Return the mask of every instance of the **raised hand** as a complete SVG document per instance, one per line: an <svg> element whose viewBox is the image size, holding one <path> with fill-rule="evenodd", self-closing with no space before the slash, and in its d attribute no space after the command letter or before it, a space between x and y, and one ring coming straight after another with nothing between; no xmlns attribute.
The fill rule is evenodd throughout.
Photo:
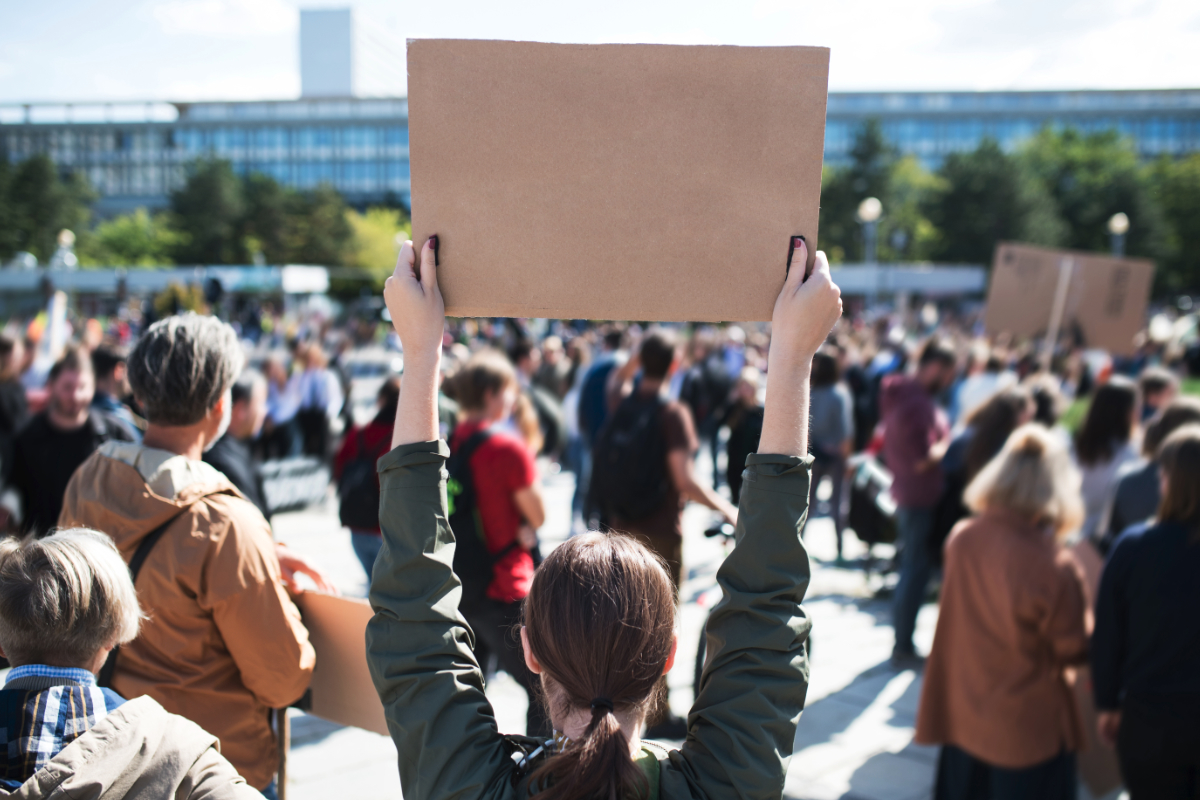
<svg viewBox="0 0 1200 800"><path fill-rule="evenodd" d="M808 251L802 240L796 247L791 269L774 307L772 323L772 338L768 361L767 392L762 433L758 452L796 456L807 455L809 380L812 358L842 313L840 290L832 281L826 254L817 251L813 273L805 279L804 270L795 267L806 263Z"/></svg>
<svg viewBox="0 0 1200 800"><path fill-rule="evenodd" d="M438 376L445 319L444 304L436 278L436 236L432 236L423 246L418 269L412 242L406 242L401 250L395 272L385 283L384 298L404 351L404 372L392 447L417 442L433 441L438 438L437 398Z"/></svg>

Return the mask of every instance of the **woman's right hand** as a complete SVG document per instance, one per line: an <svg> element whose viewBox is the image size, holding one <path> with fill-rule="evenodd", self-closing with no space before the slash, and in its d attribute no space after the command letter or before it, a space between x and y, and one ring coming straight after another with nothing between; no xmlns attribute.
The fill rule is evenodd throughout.
<svg viewBox="0 0 1200 800"><path fill-rule="evenodd" d="M401 340L406 362L428 359L436 362L441 350L445 318L444 303L437 283L435 250L436 235L426 241L422 249L419 268L416 264L413 242L407 241L402 247L394 273L385 283L384 298L395 329Z"/></svg>
<svg viewBox="0 0 1200 800"><path fill-rule="evenodd" d="M817 251L813 273L806 280L803 268L792 268L774 306L772 321L772 340L769 358L769 371L774 371L777 366L783 367L804 365L806 369L842 313L841 290L833 283L825 252ZM796 248L794 263L798 267L806 263L808 252L806 245L802 240Z"/></svg>

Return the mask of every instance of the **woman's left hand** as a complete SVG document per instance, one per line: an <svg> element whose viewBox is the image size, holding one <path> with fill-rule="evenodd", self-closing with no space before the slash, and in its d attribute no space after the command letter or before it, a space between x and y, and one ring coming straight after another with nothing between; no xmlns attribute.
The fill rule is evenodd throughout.
<svg viewBox="0 0 1200 800"><path fill-rule="evenodd" d="M418 268L412 241L407 241L402 247L394 273L385 283L384 298L395 329L401 340L406 361L425 357L435 359L440 355L445 318L444 303L437 283L435 250L437 237L433 236L424 243Z"/></svg>

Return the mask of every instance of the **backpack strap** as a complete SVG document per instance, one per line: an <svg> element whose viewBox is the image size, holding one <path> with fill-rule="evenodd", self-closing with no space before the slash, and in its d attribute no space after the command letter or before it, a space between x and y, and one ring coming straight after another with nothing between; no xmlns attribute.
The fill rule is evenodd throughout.
<svg viewBox="0 0 1200 800"><path fill-rule="evenodd" d="M135 585L139 572L151 551L170 526L189 510L189 506L172 516L142 539L129 564L131 580ZM116 645L111 650L97 678L97 683L99 687L112 689L111 684L120 645Z"/></svg>
<svg viewBox="0 0 1200 800"><path fill-rule="evenodd" d="M492 436L492 431L488 428L483 428L471 435L455 455L459 456L465 463L473 456L474 452Z"/></svg>

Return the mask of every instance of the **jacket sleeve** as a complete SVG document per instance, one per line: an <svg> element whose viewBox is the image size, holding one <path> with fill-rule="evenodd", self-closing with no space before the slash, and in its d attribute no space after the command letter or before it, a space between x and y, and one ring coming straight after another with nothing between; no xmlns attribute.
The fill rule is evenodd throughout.
<svg viewBox="0 0 1200 800"><path fill-rule="evenodd" d="M207 606L246 687L267 707L282 708L302 697L308 687L315 662L315 654L299 612L282 583L281 571L267 524L255 507L241 497L217 495L231 507L222 511L230 521L228 531L214 543L204 574L205 591L200 599L202 606Z"/></svg>
<svg viewBox="0 0 1200 800"><path fill-rule="evenodd" d="M1054 592L1051 596L1042 631L1051 648L1056 662L1063 665L1074 665L1088 662L1088 632L1091 616L1086 597L1085 581L1081 567L1071 552L1064 548L1058 552L1055 562L1056 583Z"/></svg>
<svg viewBox="0 0 1200 800"><path fill-rule="evenodd" d="M459 612L460 584L452 570L454 539L448 522L445 462L450 450L442 441L401 445L378 461L381 487L380 522L384 542L374 572L369 598L375 614L366 631L368 665L385 710L389 730L397 748L399 773L405 800L467 800L508 798L514 795L511 779L514 766L483 689L483 678L473 652L474 635Z"/></svg>
<svg viewBox="0 0 1200 800"><path fill-rule="evenodd" d="M689 715L687 739L681 750L672 752L662 769L662 800L686 798L780 798L799 720L805 702L809 672L806 643L812 625L801 605L811 577L808 556L799 535L807 513L812 458L751 454L747 459L737 527L736 546L716 575L724 595L707 622L707 658L696 700Z"/></svg>
<svg viewBox="0 0 1200 800"><path fill-rule="evenodd" d="M215 747L210 747L202 753L184 777L175 796L176 800L262 800L263 796L260 792L249 786L228 760L223 757Z"/></svg>
<svg viewBox="0 0 1200 800"><path fill-rule="evenodd" d="M1126 615L1124 599L1126 577L1132 551L1138 540L1136 536L1126 535L1117 541L1102 574L1096 604L1095 630L1091 642L1091 655L1092 677L1095 706L1100 711L1118 710L1121 706L1123 680L1121 673L1127 646L1125 639Z"/></svg>

